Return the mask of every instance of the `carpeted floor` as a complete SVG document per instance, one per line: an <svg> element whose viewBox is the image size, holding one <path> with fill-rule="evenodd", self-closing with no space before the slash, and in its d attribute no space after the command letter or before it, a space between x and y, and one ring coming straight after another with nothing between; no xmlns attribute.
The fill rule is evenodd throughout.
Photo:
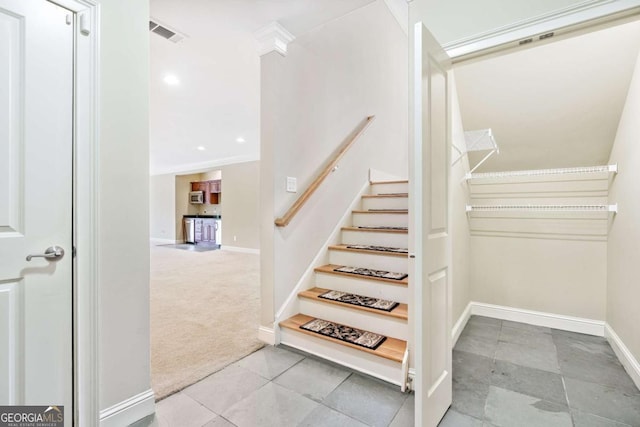
<svg viewBox="0 0 640 427"><path fill-rule="evenodd" d="M159 246L151 246L151 368L152 386L158 400L165 397L215 372L262 347L257 335L259 320L259 255L216 250L205 252L194 252Z"/></svg>

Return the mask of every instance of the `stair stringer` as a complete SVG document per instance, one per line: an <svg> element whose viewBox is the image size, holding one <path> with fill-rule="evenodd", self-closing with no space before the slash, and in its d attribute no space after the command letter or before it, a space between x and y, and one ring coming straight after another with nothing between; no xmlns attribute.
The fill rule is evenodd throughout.
<svg viewBox="0 0 640 427"><path fill-rule="evenodd" d="M362 195L367 194L370 184L368 179L354 198L342 217L341 217L325 242L311 262L283 304L276 313L274 321L275 341L275 346L281 342L281 330L283 329L278 326L281 321L290 317L299 312L300 303L298 297L298 293L305 290L313 288L315 285L314 281L315 277L314 270L315 268L328 263L329 257L329 246L338 244L341 240L341 234L342 228L351 224L351 212L360 208L361 206Z"/></svg>

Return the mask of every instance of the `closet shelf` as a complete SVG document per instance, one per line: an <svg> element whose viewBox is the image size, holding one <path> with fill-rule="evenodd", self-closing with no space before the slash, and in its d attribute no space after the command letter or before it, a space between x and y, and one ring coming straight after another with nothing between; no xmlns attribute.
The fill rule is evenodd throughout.
<svg viewBox="0 0 640 427"><path fill-rule="evenodd" d="M586 167L563 168L551 169L530 170L510 171L497 172L475 173L468 172L465 176L465 180L478 179L495 179L521 177L532 177L554 175L579 174L599 174L597 173L616 174L618 171L617 163L613 165L609 165Z"/></svg>
<svg viewBox="0 0 640 427"><path fill-rule="evenodd" d="M611 205L466 205L466 212L502 212L506 211L519 212L608 212L617 213L617 204Z"/></svg>

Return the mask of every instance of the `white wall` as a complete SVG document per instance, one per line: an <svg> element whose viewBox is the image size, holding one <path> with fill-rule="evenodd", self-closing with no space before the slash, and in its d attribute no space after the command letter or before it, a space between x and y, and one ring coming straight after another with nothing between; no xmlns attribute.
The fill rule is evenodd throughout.
<svg viewBox="0 0 640 427"><path fill-rule="evenodd" d="M175 176L172 174L150 176L150 239L176 240L175 195L176 188L175 181Z"/></svg>
<svg viewBox="0 0 640 427"><path fill-rule="evenodd" d="M273 321L273 304L278 308L284 301L352 200L366 181L369 167L402 176L407 176L407 43L405 35L382 0L371 4L300 36L289 46L286 58L273 53L262 56L261 178L262 248L263 325ZM336 172L332 173L288 227L274 229L273 220L282 215L311 182L334 151L366 116L374 114L377 118L369 129L349 152ZM285 193L286 176L297 177L299 194Z"/></svg>
<svg viewBox="0 0 640 427"><path fill-rule="evenodd" d="M150 389L149 338L149 163L148 137L149 35L147 24L149 9L148 2L131 2L127 0L102 0L101 4L100 65L100 115L98 196L99 200L98 224L100 237L98 251L100 256L98 270L100 317L100 408L104 409Z"/></svg>
<svg viewBox="0 0 640 427"><path fill-rule="evenodd" d="M607 321L632 353L636 360L640 360L640 311L637 306L640 299L640 264L637 259L640 252L640 194L638 185L640 178L640 121L640 67L637 62L609 162L619 164L619 172L613 182L609 195L611 203L618 203L619 211L614 220L610 231L607 256L608 260Z"/></svg>

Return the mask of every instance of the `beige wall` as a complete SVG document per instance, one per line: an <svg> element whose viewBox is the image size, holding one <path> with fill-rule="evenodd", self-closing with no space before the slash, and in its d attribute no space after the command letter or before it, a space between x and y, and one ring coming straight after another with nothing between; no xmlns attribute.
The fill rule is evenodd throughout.
<svg viewBox="0 0 640 427"><path fill-rule="evenodd" d="M176 187L175 176L172 174L150 176L150 238L155 239L176 240L176 229L175 224L176 220L175 213L175 199Z"/></svg>
<svg viewBox="0 0 640 427"><path fill-rule="evenodd" d="M613 181L609 196L611 203L618 203L619 209L610 231L607 256L608 264L607 321L631 352L636 360L640 360L640 311L637 306L640 299L640 264L637 259L640 252L640 193L639 189L640 177L640 84L640 66L637 62L612 151L610 162L619 164L619 172Z"/></svg>
<svg viewBox="0 0 640 427"><path fill-rule="evenodd" d="M259 194L260 166L259 160L231 165L222 166L220 170L222 178L222 190L220 208L220 212L222 216L222 245L250 249L259 249ZM218 179L214 177L209 178L209 174L206 179Z"/></svg>
<svg viewBox="0 0 640 427"><path fill-rule="evenodd" d="M407 177L407 43L405 35L382 0L379 0L300 36L289 46L286 58L273 53L263 56L261 62L261 136L262 248L263 324L270 324L273 319L273 310L280 307L367 179L368 169L372 168ZM337 171L332 173L288 227L274 229L273 220L283 214L312 181L329 157L363 119L373 113L377 117L369 129L347 154ZM295 194L285 192L286 176L297 177L299 192Z"/></svg>
<svg viewBox="0 0 640 427"><path fill-rule="evenodd" d="M99 255L98 278L99 287L100 408L104 409L150 389L149 336L149 155L148 141L149 33L146 23L149 15L149 2L131 2L127 0L102 0L100 4L100 97L98 193L99 201L98 222L99 232L98 251Z"/></svg>
<svg viewBox="0 0 640 427"><path fill-rule="evenodd" d="M606 281L606 241L579 241L530 238L472 236L471 241L471 254L472 300L478 302L598 320L605 320Z"/></svg>

